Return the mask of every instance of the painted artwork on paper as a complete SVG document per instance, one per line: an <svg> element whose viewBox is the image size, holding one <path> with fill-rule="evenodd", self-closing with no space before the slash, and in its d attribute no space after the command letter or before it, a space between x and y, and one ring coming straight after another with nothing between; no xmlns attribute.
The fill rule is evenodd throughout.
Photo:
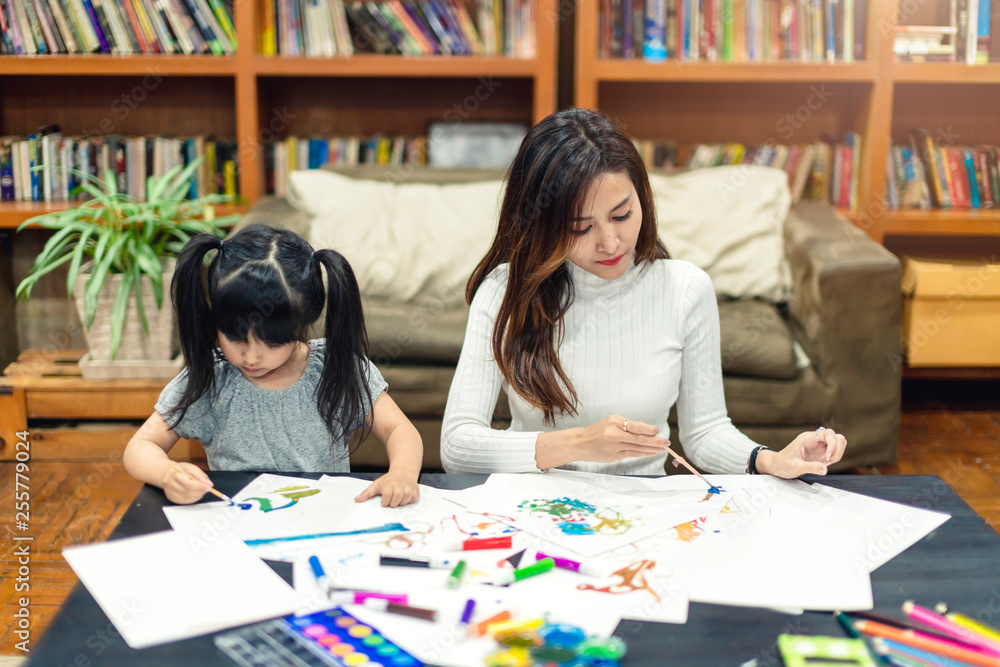
<svg viewBox="0 0 1000 667"><path fill-rule="evenodd" d="M604 507L599 509L596 505L574 498L564 497L559 498L526 500L517 505L519 510L528 511L533 516L542 520L549 519L565 535L588 535L592 534L613 535L623 534L631 529L641 521L641 517L628 517L615 507Z"/></svg>

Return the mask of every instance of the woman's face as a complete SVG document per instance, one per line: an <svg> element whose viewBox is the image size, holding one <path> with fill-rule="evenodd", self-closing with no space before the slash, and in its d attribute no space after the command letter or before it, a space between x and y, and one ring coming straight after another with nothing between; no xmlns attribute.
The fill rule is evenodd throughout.
<svg viewBox="0 0 1000 667"><path fill-rule="evenodd" d="M623 172L603 174L597 178L589 188L581 214L574 224L573 235L575 239L569 253L569 258L576 266L606 280L613 280L623 275L631 263L642 222L642 211L636 190L627 174Z"/></svg>

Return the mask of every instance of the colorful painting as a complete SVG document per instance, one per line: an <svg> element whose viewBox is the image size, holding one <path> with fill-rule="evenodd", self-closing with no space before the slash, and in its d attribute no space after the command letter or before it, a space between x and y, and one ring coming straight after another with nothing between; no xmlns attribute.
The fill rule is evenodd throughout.
<svg viewBox="0 0 1000 667"><path fill-rule="evenodd" d="M251 510L254 506L251 501L256 501L260 510L264 512L269 512L288 508L294 506L300 499L318 494L322 490L302 485L290 485L268 492L271 494L276 494L290 501L288 503L278 506L274 506L271 498L263 497L253 497L247 498L242 502L238 503L238 507L242 510Z"/></svg>
<svg viewBox="0 0 1000 667"><path fill-rule="evenodd" d="M613 507L599 509L594 505L571 497L563 497L554 499L545 499L525 500L518 505L518 509L529 511L534 518L550 518L561 532L568 535L621 535L637 525L639 519L627 517Z"/></svg>

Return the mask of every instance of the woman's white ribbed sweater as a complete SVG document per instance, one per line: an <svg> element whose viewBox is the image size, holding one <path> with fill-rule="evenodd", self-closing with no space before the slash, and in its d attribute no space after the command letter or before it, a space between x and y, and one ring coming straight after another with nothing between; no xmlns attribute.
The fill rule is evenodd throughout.
<svg viewBox="0 0 1000 667"><path fill-rule="evenodd" d="M705 272L684 260L658 260L641 266L631 265L622 277L609 282L567 262L573 282L573 300L563 320L563 335L557 354L579 397L576 415L556 415L555 424L544 424L542 411L529 405L507 386L492 356L491 341L494 320L506 290L509 265L500 265L482 282L472 302L464 344L450 390L442 429L441 458L447 471L480 473L537 471L534 453L539 432L586 426L613 414L658 426L661 435L669 435L668 415L673 404L677 404L679 435L689 460L705 472L742 473L755 443L737 430L728 418L722 389L718 309L711 280ZM577 462L562 467L576 470L614 474L663 474L667 453L613 463ZM491 429L491 419L501 386L508 395L512 414L512 426L506 430Z"/></svg>

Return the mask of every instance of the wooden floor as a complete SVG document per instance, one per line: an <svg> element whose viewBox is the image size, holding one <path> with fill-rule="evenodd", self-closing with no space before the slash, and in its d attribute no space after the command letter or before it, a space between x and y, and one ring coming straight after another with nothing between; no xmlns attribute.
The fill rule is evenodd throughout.
<svg viewBox="0 0 1000 667"><path fill-rule="evenodd" d="M77 579L60 554L66 546L101 541L108 536L141 486L126 474L119 463L95 462L32 462L30 471L31 497L31 528L26 534L33 535L29 579L30 591L15 592L19 565L14 543L4 537L0 552L0 616L4 633L0 638L0 655L18 655L11 623L20 596L30 597L31 639L36 642ZM863 474L938 474L991 525L1000 532L1000 382L949 383L916 381L904 384L904 406L901 422L899 460L895 466L857 470ZM0 518L13 532L14 464L0 463Z"/></svg>

